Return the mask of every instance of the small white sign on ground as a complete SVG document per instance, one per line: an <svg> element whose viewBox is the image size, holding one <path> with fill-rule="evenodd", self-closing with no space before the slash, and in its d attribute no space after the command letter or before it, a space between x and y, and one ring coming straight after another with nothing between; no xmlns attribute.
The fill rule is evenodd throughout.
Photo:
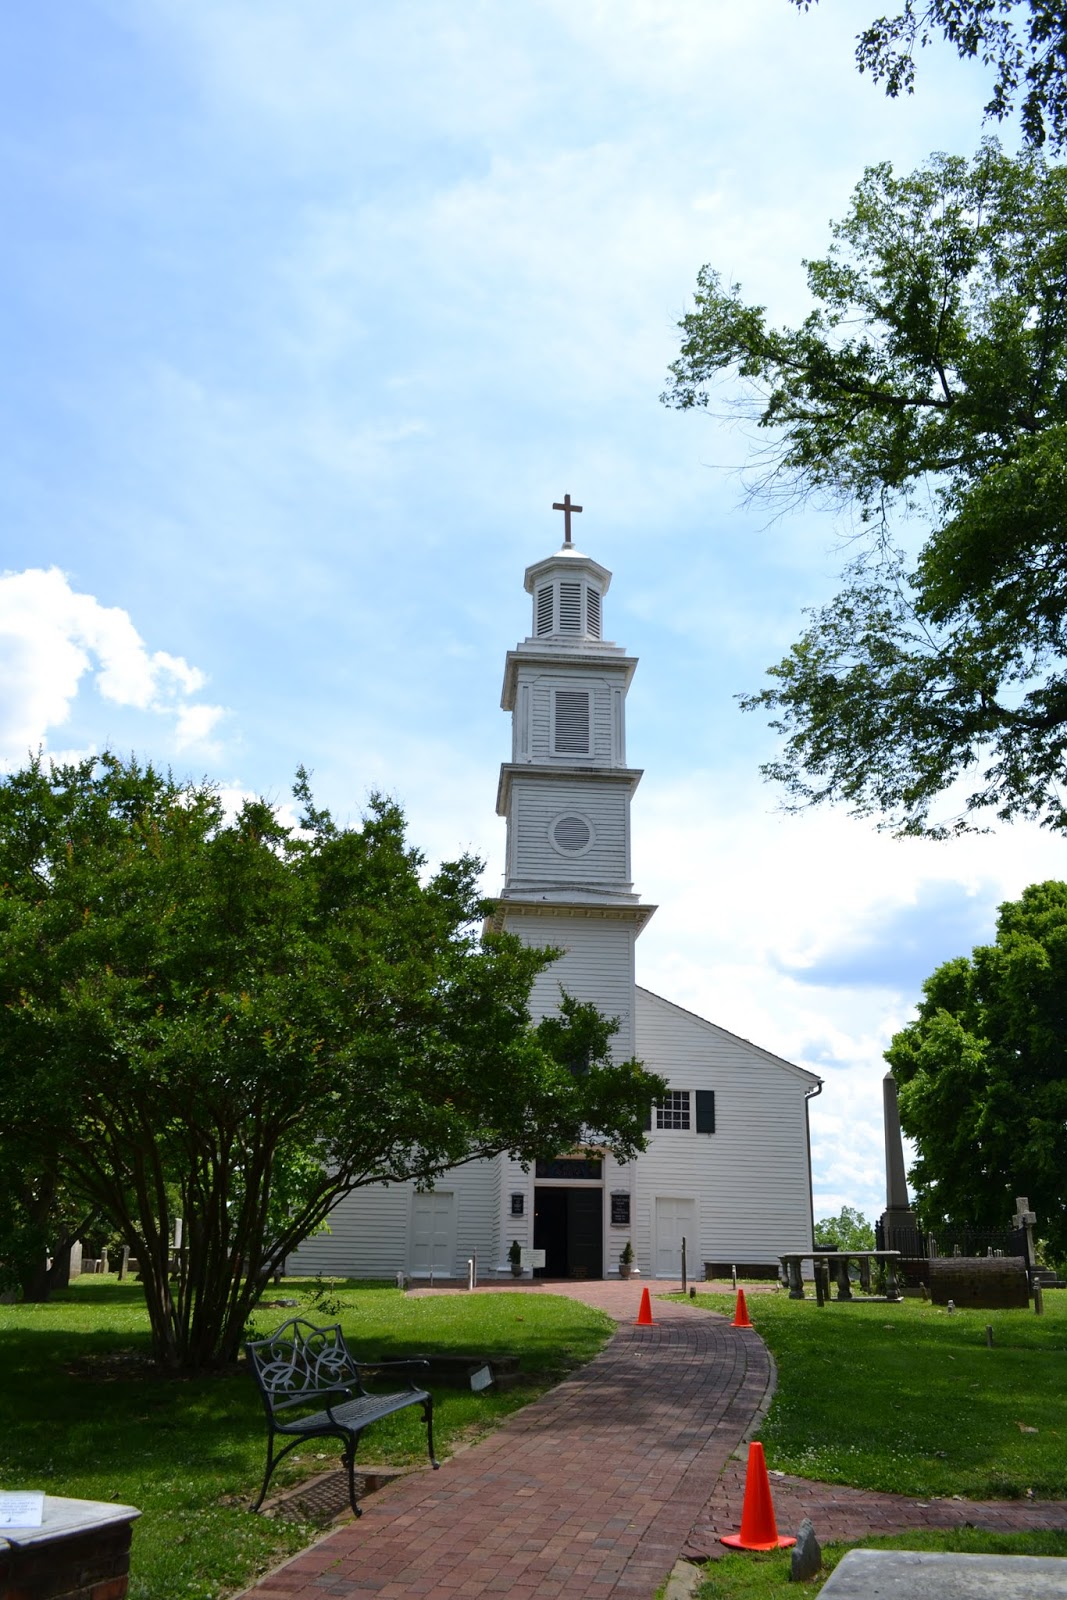
<svg viewBox="0 0 1067 1600"><path fill-rule="evenodd" d="M9 1491L0 1493L0 1528L25 1528L40 1527L43 1522L45 1494L41 1491Z"/></svg>
<svg viewBox="0 0 1067 1600"><path fill-rule="evenodd" d="M521 1249L520 1254L520 1264L522 1268L527 1270L544 1269L546 1262L546 1253L544 1249Z"/></svg>

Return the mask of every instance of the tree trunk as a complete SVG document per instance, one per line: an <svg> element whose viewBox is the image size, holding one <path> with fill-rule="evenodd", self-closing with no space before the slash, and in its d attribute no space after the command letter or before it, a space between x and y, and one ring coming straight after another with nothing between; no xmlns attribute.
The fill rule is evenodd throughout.
<svg viewBox="0 0 1067 1600"><path fill-rule="evenodd" d="M25 1303L46 1303L55 1290L66 1287L69 1281L70 1261L75 1238L67 1237L57 1246L49 1264L47 1257L41 1260L23 1276L20 1284L22 1299Z"/></svg>

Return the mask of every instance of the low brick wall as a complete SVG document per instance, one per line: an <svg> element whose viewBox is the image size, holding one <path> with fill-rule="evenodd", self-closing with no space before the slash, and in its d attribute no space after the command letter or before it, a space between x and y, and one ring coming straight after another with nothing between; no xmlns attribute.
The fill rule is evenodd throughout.
<svg viewBox="0 0 1067 1600"><path fill-rule="evenodd" d="M1023 1257L935 1257L930 1262L930 1292L933 1303L945 1306L950 1298L958 1308L1001 1309L1027 1308L1029 1303L1029 1288L1026 1264Z"/></svg>
<svg viewBox="0 0 1067 1600"><path fill-rule="evenodd" d="M44 1526L38 1529L10 1529L0 1537L0 1595L5 1600L126 1600L133 1520L140 1514L134 1508L46 1497Z"/></svg>

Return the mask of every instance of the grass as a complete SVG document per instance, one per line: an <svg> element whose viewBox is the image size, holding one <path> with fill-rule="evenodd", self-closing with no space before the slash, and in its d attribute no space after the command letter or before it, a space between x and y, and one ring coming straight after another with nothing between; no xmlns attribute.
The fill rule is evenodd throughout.
<svg viewBox="0 0 1067 1600"><path fill-rule="evenodd" d="M828 1544L823 1550L823 1571L798 1589L789 1586L790 1552L752 1553L731 1552L708 1566L708 1577L698 1590L697 1600L790 1600L798 1594L816 1595L836 1565L855 1544ZM1067 1558L1067 1533L998 1534L969 1529L949 1531L924 1531L900 1535L872 1537L863 1541L862 1548L1005 1555L1033 1555Z"/></svg>
<svg viewBox="0 0 1067 1600"><path fill-rule="evenodd" d="M1030 1311L948 1311L913 1298L894 1305L856 1299L852 1304L797 1302L777 1294L748 1295L749 1317L774 1355L779 1372L775 1400L759 1432L770 1468L823 1481L923 1498L958 1495L968 1498L1067 1497L1067 1295L1047 1294L1042 1319ZM962 1529L868 1538L863 1547L1067 1557L1067 1533L1004 1534ZM790 1554L728 1553L710 1566L698 1600L787 1600ZM824 1547L824 1573L805 1588L814 1594L852 1544ZM698 1295L697 1303L732 1316L736 1299L731 1295ZM994 1327L994 1347L986 1345L986 1326Z"/></svg>
<svg viewBox="0 0 1067 1600"><path fill-rule="evenodd" d="M43 1306L0 1306L0 1363L4 1392L4 1426L0 1433L0 1488L42 1488L52 1494L132 1504L143 1512L135 1526L129 1600L218 1600L308 1543L316 1530L306 1524L273 1521L248 1514L264 1469L266 1430L258 1394L246 1372L188 1378L159 1377L148 1366L148 1323L139 1285L86 1277ZM410 1297L383 1285L333 1285L329 1305L315 1304L316 1284L295 1280L270 1293L267 1299L296 1298L299 1306L257 1311L256 1333L265 1335L289 1316L302 1314L319 1323L339 1320L357 1352L370 1358L422 1353L517 1354L524 1383L504 1393L436 1390L435 1441L440 1459L502 1419L600 1349L614 1327L604 1315L564 1298L524 1295ZM364 1440L363 1462L394 1465L425 1460L425 1433L416 1409L377 1424ZM339 1448L327 1440L324 1449L293 1453L276 1473L271 1492L338 1462Z"/></svg>
<svg viewBox="0 0 1067 1600"><path fill-rule="evenodd" d="M970 1498L1067 1498L1067 1295L1047 1294L1043 1318L1030 1311L948 1311L914 1298L894 1305L857 1299L850 1304L798 1302L774 1293L748 1296L750 1319L775 1356L779 1378L778 1391L760 1433L770 1467L819 1480L925 1498L957 1494ZM698 1303L733 1313L733 1297L698 1296ZM986 1325L994 1329L994 1348L986 1347Z"/></svg>

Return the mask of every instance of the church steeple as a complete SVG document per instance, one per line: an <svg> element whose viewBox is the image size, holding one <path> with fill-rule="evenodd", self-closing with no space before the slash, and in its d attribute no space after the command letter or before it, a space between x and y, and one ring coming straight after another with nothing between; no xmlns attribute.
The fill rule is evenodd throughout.
<svg viewBox="0 0 1067 1600"><path fill-rule="evenodd" d="M603 601L611 582L611 572L566 542L556 554L527 568L525 576L525 589L534 598L530 640L568 645L578 641L599 641L602 636Z"/></svg>
<svg viewBox="0 0 1067 1600"><path fill-rule="evenodd" d="M531 634L508 653L501 704L512 716L512 755L502 766L496 809L508 822L507 869L501 905L625 907L642 923L650 913L634 894L630 868L630 800L642 774L626 765L625 698L637 661L602 635L605 598L613 576L605 567L567 541L557 552L525 569L524 586L532 601ZM559 510L579 511L567 498Z"/></svg>

